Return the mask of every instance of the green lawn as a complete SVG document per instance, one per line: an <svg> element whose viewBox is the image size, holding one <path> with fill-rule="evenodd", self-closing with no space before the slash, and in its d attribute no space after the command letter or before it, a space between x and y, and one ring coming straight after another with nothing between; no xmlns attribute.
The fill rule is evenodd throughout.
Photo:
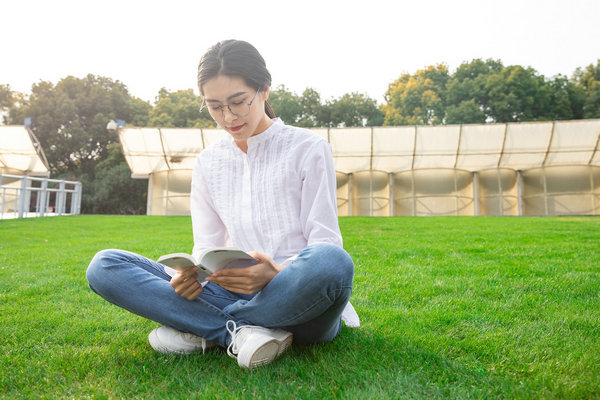
<svg viewBox="0 0 600 400"><path fill-rule="evenodd" d="M360 329L344 329L336 341L320 346L294 347L271 365L252 371L241 370L223 351L180 357L155 354L147 343L147 334L158 324L127 313L95 296L87 287L84 270L96 251L106 248L123 248L155 258L167 252L190 251L192 244L190 218L179 217L113 216L75 216L0 221L0 398L142 398L317 398L444 398L600 398L600 218L511 218L457 217L341 218L345 246L356 263L355 287L352 300L363 321Z"/></svg>

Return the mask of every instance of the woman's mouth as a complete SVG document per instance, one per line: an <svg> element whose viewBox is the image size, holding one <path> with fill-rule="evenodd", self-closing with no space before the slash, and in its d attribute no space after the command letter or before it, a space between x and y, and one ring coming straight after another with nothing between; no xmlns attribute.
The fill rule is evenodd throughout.
<svg viewBox="0 0 600 400"><path fill-rule="evenodd" d="M244 125L242 123L242 125L231 127L229 129L230 131L235 132L239 131Z"/></svg>

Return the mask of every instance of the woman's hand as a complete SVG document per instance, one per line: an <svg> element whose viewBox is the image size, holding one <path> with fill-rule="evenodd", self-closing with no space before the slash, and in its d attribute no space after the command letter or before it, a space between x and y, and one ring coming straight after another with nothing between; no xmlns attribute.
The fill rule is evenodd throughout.
<svg viewBox="0 0 600 400"><path fill-rule="evenodd" d="M194 267L184 270L186 271L178 271L172 278L170 282L171 286L175 289L175 292L188 300L192 301L198 297L202 291L202 287L197 278L197 274L198 268Z"/></svg>
<svg viewBox="0 0 600 400"><path fill-rule="evenodd" d="M276 263L266 254L255 252L250 252L249 254L260 261L258 264L244 268L230 268L217 271L207 278L207 280L233 292L245 294L250 294L255 293L265 287L284 267Z"/></svg>

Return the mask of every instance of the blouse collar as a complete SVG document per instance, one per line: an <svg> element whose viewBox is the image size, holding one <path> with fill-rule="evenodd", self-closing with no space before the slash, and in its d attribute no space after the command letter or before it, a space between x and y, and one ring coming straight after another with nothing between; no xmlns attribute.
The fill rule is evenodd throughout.
<svg viewBox="0 0 600 400"><path fill-rule="evenodd" d="M273 119L273 123L264 131L257 135L250 137L247 142L248 144L248 148L252 147L265 142L269 140L280 127L283 123L280 118L277 117ZM229 137L230 143L239 149L232 136Z"/></svg>

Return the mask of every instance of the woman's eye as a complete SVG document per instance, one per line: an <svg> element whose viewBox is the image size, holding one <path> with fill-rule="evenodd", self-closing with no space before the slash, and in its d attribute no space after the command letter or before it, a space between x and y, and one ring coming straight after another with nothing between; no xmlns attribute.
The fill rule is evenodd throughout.
<svg viewBox="0 0 600 400"><path fill-rule="evenodd" d="M232 103L232 105L236 106L241 105L245 103L245 100L240 100L242 101L237 101Z"/></svg>
<svg viewBox="0 0 600 400"><path fill-rule="evenodd" d="M223 109L223 106L221 105L209 105L208 108L214 111L217 111Z"/></svg>

